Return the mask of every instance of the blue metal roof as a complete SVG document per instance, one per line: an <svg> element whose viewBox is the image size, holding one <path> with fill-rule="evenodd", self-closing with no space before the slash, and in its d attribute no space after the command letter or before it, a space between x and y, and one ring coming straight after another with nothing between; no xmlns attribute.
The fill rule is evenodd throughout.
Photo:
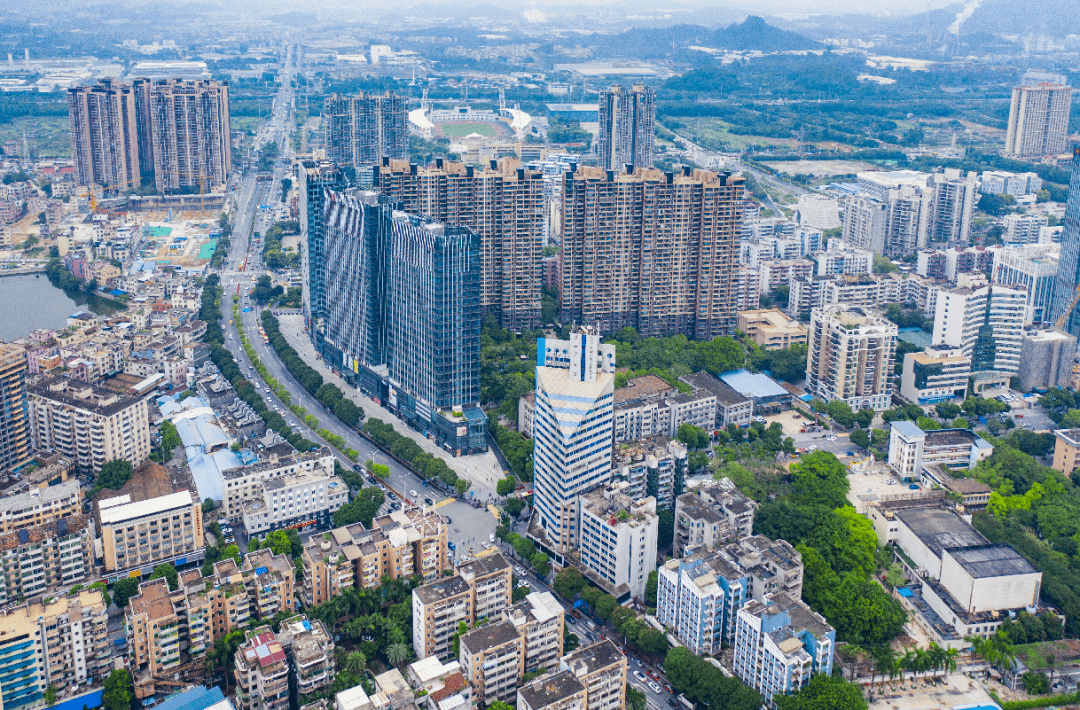
<svg viewBox="0 0 1080 710"><path fill-rule="evenodd" d="M168 697L156 706L157 710L205 710L210 707L225 700L224 694L217 686L209 688L199 687Z"/></svg>
<svg viewBox="0 0 1080 710"><path fill-rule="evenodd" d="M740 369L721 374L719 378L745 397L756 398L764 398L790 395L790 393L766 375L759 373L752 373L744 369Z"/></svg>

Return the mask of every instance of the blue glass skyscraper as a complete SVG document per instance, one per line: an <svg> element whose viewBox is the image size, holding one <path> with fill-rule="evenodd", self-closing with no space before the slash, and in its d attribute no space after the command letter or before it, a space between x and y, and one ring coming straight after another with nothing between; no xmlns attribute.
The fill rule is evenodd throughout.
<svg viewBox="0 0 1080 710"><path fill-rule="evenodd" d="M1080 144L1073 147L1073 153L1070 184L1061 243L1061 252L1057 275L1055 279L1053 298L1051 305L1051 321L1055 322L1071 305L1076 297L1076 290L1080 282ZM1074 308L1065 321L1064 331L1072 335L1080 337L1080 308Z"/></svg>

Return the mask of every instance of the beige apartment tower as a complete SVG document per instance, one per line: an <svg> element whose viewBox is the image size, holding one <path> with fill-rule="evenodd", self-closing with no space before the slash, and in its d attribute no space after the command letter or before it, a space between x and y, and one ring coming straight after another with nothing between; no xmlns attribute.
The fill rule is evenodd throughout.
<svg viewBox="0 0 1080 710"><path fill-rule="evenodd" d="M744 184L743 177L686 167L677 173L637 168L631 173L586 167L564 174L564 217L561 296L564 321L595 327L603 334L633 326L643 337L682 334L698 341L733 333L736 325L735 277Z"/></svg>
<svg viewBox="0 0 1080 710"><path fill-rule="evenodd" d="M214 80L187 81L169 79L154 81L149 87L150 142L152 146L156 190L164 194L188 188L200 192L214 192L223 189L228 179L232 164L228 83Z"/></svg>
<svg viewBox="0 0 1080 710"><path fill-rule="evenodd" d="M1020 157L1029 157L1065 153L1066 143L1070 113L1072 87L1047 83L1040 84L1013 88L1006 142L1004 153Z"/></svg>
<svg viewBox="0 0 1080 710"><path fill-rule="evenodd" d="M104 464L115 459L128 460L137 468L150 455L150 439L147 404L144 399L126 396L80 380L55 377L28 388L31 432L35 448L54 451L69 459L82 471L99 472Z"/></svg>
<svg viewBox="0 0 1080 710"><path fill-rule="evenodd" d="M844 401L854 410L867 408L883 412L891 403L893 370L898 330L896 325L869 310L841 305L812 309L808 340L809 350L806 369L806 392L827 402L837 399Z"/></svg>
<svg viewBox="0 0 1080 710"><path fill-rule="evenodd" d="M444 224L465 227L481 235L481 305L483 312L499 314L502 327L512 330L532 329L540 326L540 303L541 263L544 233L545 205L543 173L523 167L514 159L493 160L482 168L437 159L433 168L423 168L402 161L384 160L374 177L377 189L383 194L402 203L404 211L431 219Z"/></svg>
<svg viewBox="0 0 1080 710"><path fill-rule="evenodd" d="M0 343L0 472L20 467L31 459L30 433L26 385L27 360L25 351L22 347Z"/></svg>
<svg viewBox="0 0 1080 710"><path fill-rule="evenodd" d="M68 89L68 103L73 155L76 166L76 180L81 186L102 185L107 193L118 194L140 187L139 120L133 86L114 79L102 79L95 85Z"/></svg>

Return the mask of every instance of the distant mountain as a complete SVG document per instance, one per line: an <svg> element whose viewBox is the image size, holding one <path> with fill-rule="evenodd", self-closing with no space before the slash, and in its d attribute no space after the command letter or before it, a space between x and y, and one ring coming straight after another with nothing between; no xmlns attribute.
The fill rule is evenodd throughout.
<svg viewBox="0 0 1080 710"><path fill-rule="evenodd" d="M794 32L783 30L768 24L762 17L750 15L741 23L733 24L723 29L714 31L711 46L727 49L748 51L757 50L765 52L816 49L823 47L820 43Z"/></svg>

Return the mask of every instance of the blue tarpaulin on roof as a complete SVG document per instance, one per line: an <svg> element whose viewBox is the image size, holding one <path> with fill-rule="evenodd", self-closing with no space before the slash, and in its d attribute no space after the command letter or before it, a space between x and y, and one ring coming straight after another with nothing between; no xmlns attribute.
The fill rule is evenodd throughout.
<svg viewBox="0 0 1080 710"><path fill-rule="evenodd" d="M260 566L255 569L256 576L260 576L268 572L268 569L264 566Z"/></svg>
<svg viewBox="0 0 1080 710"><path fill-rule="evenodd" d="M898 594L903 597L912 597L913 593L911 589L902 587L898 589Z"/></svg>

